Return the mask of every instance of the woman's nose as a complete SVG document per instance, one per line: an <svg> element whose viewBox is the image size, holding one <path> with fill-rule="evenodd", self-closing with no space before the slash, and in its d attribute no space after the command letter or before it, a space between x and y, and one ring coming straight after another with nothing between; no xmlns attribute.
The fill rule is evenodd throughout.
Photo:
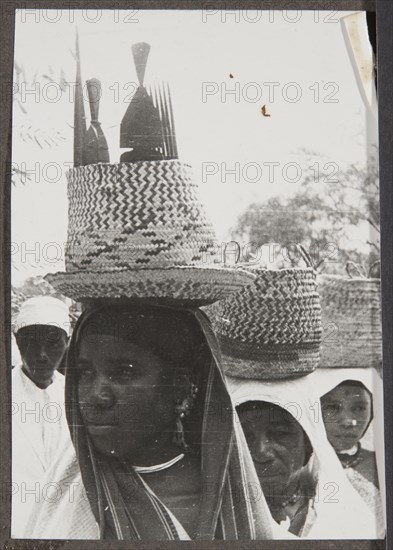
<svg viewBox="0 0 393 550"><path fill-rule="evenodd" d="M347 416L340 419L339 424L345 427L356 427L358 423L358 421L350 416Z"/></svg>
<svg viewBox="0 0 393 550"><path fill-rule="evenodd" d="M114 396L109 381L104 377L100 377L95 380L92 388L91 397L93 404L102 408L110 408L114 403Z"/></svg>
<svg viewBox="0 0 393 550"><path fill-rule="evenodd" d="M253 447L253 458L261 462L271 461L274 457L274 452L271 440L265 435L262 435L255 440Z"/></svg>

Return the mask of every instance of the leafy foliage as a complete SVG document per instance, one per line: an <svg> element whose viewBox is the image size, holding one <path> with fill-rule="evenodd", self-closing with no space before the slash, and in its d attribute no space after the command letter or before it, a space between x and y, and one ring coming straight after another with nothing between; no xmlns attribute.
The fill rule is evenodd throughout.
<svg viewBox="0 0 393 550"><path fill-rule="evenodd" d="M310 170L306 175L300 191L293 196L284 198L275 196L263 203L252 203L238 219L232 231L232 238L251 243L256 247L269 243L278 243L289 251L296 243L301 243L309 251L315 266L320 266L324 271L342 272L344 264L350 261L363 265L366 272L379 260L380 245L379 180L378 168L375 160L366 170L352 165L336 179L332 180L328 174L320 174L316 182L315 173ZM362 231L370 236L360 246L353 247L351 236L354 229L359 228L360 224L368 224L369 231ZM292 265L298 263L299 257L293 257Z"/></svg>
<svg viewBox="0 0 393 550"><path fill-rule="evenodd" d="M25 117L30 122L20 123L13 127L13 158L14 164L11 168L11 180L13 185L24 184L31 179L31 175L19 168L20 165L15 158L15 151L17 151L16 143L19 142L19 149L23 150L23 147L32 146L41 149L57 147L67 139L62 132L54 128L43 128L32 122L29 110L29 104L27 100L27 91L33 90L43 82L51 82L57 85L62 94L67 92L66 78L62 68L56 77L51 67L48 68L48 74L39 74L36 71L33 76L27 76L23 65L19 65L15 60L14 65L13 92L12 95L14 106L14 112L18 115L17 119L22 121ZM36 99L30 99L33 103L33 110L37 109Z"/></svg>

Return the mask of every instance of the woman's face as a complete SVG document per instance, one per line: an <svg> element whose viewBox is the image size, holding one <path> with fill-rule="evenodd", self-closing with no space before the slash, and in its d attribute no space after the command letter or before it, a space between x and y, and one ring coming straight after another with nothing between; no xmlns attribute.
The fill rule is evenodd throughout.
<svg viewBox="0 0 393 550"><path fill-rule="evenodd" d="M286 411L280 407L266 402L258 402L258 406L254 408L241 408L239 416L243 429L263 491L268 501L276 498L280 498L291 495L296 488L300 471L304 464L306 456L306 437L300 424Z"/></svg>
<svg viewBox="0 0 393 550"><path fill-rule="evenodd" d="M175 403L173 383L173 369L167 367L163 359L146 350L126 340L105 334L98 337L82 337L77 358L78 386L78 400L84 422L96 448L105 455L132 458L133 454L137 456L142 449L167 431L173 430L175 420Z"/></svg>
<svg viewBox="0 0 393 550"><path fill-rule="evenodd" d="M372 418L372 398L368 391L360 385L349 382L345 382L332 390L321 398L322 413L328 438L330 442L336 451L343 451L354 447L363 436Z"/></svg>

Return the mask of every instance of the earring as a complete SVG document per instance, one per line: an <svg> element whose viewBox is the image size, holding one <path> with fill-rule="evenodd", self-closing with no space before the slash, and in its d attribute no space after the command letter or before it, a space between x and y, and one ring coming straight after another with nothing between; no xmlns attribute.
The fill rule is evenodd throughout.
<svg viewBox="0 0 393 550"><path fill-rule="evenodd" d="M182 447L186 450L189 450L189 446L186 442L184 436L184 429L182 420L189 415L194 405L194 402L198 393L198 386L192 382L190 385L190 394L179 403L175 406L176 420L176 430L173 439L173 441L177 446Z"/></svg>

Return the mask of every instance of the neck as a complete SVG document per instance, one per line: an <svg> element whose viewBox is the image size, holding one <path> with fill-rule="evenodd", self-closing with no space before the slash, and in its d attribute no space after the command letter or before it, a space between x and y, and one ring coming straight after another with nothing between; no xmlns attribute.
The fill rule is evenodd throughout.
<svg viewBox="0 0 393 550"><path fill-rule="evenodd" d="M300 490L299 483L293 483L294 482L284 487L273 490L272 494L266 496L266 500L271 510L274 517L275 512L281 512L288 506L292 504L297 501L300 494Z"/></svg>
<svg viewBox="0 0 393 550"><path fill-rule="evenodd" d="M182 453L184 453L184 449L176 446L173 442L173 431L165 431L155 435L154 439L145 442L132 452L132 456L128 456L133 465L148 467L164 463L172 459Z"/></svg>
<svg viewBox="0 0 393 550"><path fill-rule="evenodd" d="M340 455L345 455L352 456L356 454L359 450L361 446L359 442L349 449L343 450L338 451L337 454Z"/></svg>

